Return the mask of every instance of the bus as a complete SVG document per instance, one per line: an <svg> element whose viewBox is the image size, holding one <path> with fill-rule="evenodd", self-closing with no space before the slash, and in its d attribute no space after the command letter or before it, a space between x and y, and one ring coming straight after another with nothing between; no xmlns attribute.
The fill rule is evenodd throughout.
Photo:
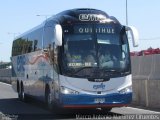
<svg viewBox="0 0 160 120"><path fill-rule="evenodd" d="M110 110L114 107L128 106L132 99L132 83L131 66L129 44L127 35L130 34L134 47L138 46L138 33L135 27L122 25L120 23L115 17L109 15L103 11L89 8L79 8L77 9L72 9L61 12L47 19L41 24L35 27L21 35L15 38L13 42L11 62L12 60L12 84L13 88L18 94L19 100L25 101L28 96L41 101L44 101L49 109L55 108L74 109L94 109L99 108L103 110Z"/></svg>

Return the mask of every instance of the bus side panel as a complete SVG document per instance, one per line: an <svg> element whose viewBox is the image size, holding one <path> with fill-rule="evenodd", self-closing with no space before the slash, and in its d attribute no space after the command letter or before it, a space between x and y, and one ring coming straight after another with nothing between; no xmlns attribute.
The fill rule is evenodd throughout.
<svg viewBox="0 0 160 120"><path fill-rule="evenodd" d="M17 79L20 83L22 80L24 87L24 91L25 93L30 95L39 97L44 98L45 88L45 84L48 83L53 80L53 72L52 67L49 62L48 56L47 55L42 53L42 51L37 51L28 54L12 57L13 69L15 72L14 78L13 76L12 78L12 82L13 88L16 92L17 84Z"/></svg>

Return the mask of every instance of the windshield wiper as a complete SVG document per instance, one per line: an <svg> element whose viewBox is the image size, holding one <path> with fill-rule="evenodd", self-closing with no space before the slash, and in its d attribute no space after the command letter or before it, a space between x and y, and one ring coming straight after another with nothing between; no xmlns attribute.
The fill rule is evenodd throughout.
<svg viewBox="0 0 160 120"><path fill-rule="evenodd" d="M72 76L82 78L88 78L92 76L88 75L82 75L74 74L70 76L74 77Z"/></svg>
<svg viewBox="0 0 160 120"><path fill-rule="evenodd" d="M104 72L107 72L118 73L122 74L123 72L123 71L112 69L108 70L104 70Z"/></svg>
<svg viewBox="0 0 160 120"><path fill-rule="evenodd" d="M94 67L84 67L82 68L81 68L76 71L70 74L72 75L72 76L85 69L89 69Z"/></svg>

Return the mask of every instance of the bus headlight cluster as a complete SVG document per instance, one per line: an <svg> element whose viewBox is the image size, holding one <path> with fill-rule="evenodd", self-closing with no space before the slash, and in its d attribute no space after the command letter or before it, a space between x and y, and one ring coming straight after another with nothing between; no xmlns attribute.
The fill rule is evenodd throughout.
<svg viewBox="0 0 160 120"><path fill-rule="evenodd" d="M119 92L120 94L124 94L132 92L132 86L133 85L129 86L120 90Z"/></svg>
<svg viewBox="0 0 160 120"><path fill-rule="evenodd" d="M61 87L61 93L64 94L79 94L79 92L66 87L62 86Z"/></svg>

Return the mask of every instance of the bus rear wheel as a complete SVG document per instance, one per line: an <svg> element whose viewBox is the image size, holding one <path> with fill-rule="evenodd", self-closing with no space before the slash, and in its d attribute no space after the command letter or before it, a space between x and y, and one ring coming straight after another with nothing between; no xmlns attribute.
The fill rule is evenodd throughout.
<svg viewBox="0 0 160 120"><path fill-rule="evenodd" d="M21 87L21 101L25 102L26 101L26 97L24 91L24 87L22 82Z"/></svg>
<svg viewBox="0 0 160 120"><path fill-rule="evenodd" d="M21 100L21 91L19 81L17 81L17 91L19 100Z"/></svg>
<svg viewBox="0 0 160 120"><path fill-rule="evenodd" d="M19 88L18 96L21 101L26 102L26 96L24 92L24 87L22 82L19 86L20 90Z"/></svg>

